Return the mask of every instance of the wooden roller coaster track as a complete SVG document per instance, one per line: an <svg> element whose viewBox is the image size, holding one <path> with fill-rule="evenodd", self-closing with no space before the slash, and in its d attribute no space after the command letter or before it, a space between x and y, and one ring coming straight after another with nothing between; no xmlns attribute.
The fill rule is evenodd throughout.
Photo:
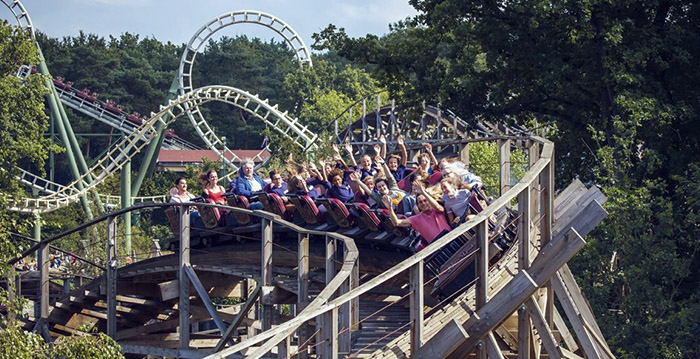
<svg viewBox="0 0 700 359"><path fill-rule="evenodd" d="M226 208L259 219L245 231L231 232L229 241L220 246L197 248L191 246L188 207L180 205L179 253L119 267L115 257L116 217L129 211L170 206L166 204L143 204L114 212L42 242L24 253L47 251L49 243L90 226L107 224L105 274L50 303L47 263L40 264L40 311L28 325L44 333L47 338L78 333L83 324L102 330L119 341L125 353L193 358L260 357L338 358L343 357L399 358L492 357L614 358L592 314L566 263L585 243L582 237L607 215L601 205L606 199L598 189L575 182L553 199L553 143L536 136L499 136L482 139L499 141L501 168L507 167L511 145L527 151L530 165L526 174L512 186L509 177L502 177L502 195L472 219L414 255L369 244L361 238L349 238L339 233L315 231L288 222L268 212ZM425 262L466 232L476 233L474 251L462 260L474 260L474 280L446 297L432 298L427 290L437 278L424 272ZM493 215L507 207L516 214L517 240L497 261L492 260L488 224ZM216 307L212 297L243 297L243 302L231 308ZM467 139L453 144L467 146L472 141ZM196 204L202 208L214 205ZM556 299L563 313L554 304Z"/></svg>

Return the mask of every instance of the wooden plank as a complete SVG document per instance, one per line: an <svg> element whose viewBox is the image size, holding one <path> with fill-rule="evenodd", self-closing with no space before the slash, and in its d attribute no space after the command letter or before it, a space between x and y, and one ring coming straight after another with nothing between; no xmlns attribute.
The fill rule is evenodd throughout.
<svg viewBox="0 0 700 359"><path fill-rule="evenodd" d="M529 315L525 309L521 307L518 311L518 359L529 359L532 349L532 338L530 319Z"/></svg>
<svg viewBox="0 0 700 359"><path fill-rule="evenodd" d="M463 326L455 318L447 322L433 338L425 343L413 357L420 358L444 358L446 357L445 353L451 352L451 349L455 347L460 343L469 338L469 336ZM437 340L432 340L436 338L440 338Z"/></svg>
<svg viewBox="0 0 700 359"><path fill-rule="evenodd" d="M569 207L577 204L577 199L584 194L588 190L585 186L579 179L575 179L563 190L556 196L554 206L554 216L555 222L559 220L559 216L565 212Z"/></svg>
<svg viewBox="0 0 700 359"><path fill-rule="evenodd" d="M583 192L577 192L578 196L570 199L568 202L562 204L560 209L555 211L555 221L567 221L563 218L570 218L575 217L576 213L587 206L591 202L595 200L602 204L607 200L607 197L602 193L598 187L594 186L589 189L587 189Z"/></svg>
<svg viewBox="0 0 700 359"><path fill-rule="evenodd" d="M297 307L297 311L301 311L309 304L309 286L310 270L309 255L310 235L303 233L298 233L298 269L297 276L298 284ZM311 333L311 329L309 325L305 323L299 328L298 337L299 335L298 342L303 343L309 339ZM308 359L308 350L300 350L298 354L300 359Z"/></svg>
<svg viewBox="0 0 700 359"><path fill-rule="evenodd" d="M171 319L165 321L154 323L148 324L141 326L132 328L124 329L118 332L118 336L119 340L127 339L135 337L144 334L148 334L157 332L161 331L172 330L178 327L179 323L179 319Z"/></svg>
<svg viewBox="0 0 700 359"><path fill-rule="evenodd" d="M578 310L587 323L591 325L591 327L595 334L601 338L603 338L602 332L596 322L595 317L584 295L577 284L575 279L568 265L564 265L558 272L558 273L566 288L571 295ZM606 343L605 346L609 351L609 348Z"/></svg>
<svg viewBox="0 0 700 359"><path fill-rule="evenodd" d="M65 326L76 330L82 326L87 325L90 329L100 320L92 316L88 316L83 314L77 313L73 313L70 318L65 324Z"/></svg>
<svg viewBox="0 0 700 359"><path fill-rule="evenodd" d="M506 326L502 325L497 327L494 331L498 334L508 347L512 351L517 351L519 347L518 346L518 339L508 330ZM517 331L517 326L516 329Z"/></svg>
<svg viewBox="0 0 700 359"><path fill-rule="evenodd" d="M568 359L584 359L584 358L568 350L561 348L560 348L562 352L563 356L563 358Z"/></svg>
<svg viewBox="0 0 700 359"><path fill-rule="evenodd" d="M53 324L54 329L62 331L72 335L89 335L89 333L86 333L77 329L76 329L66 326L61 325L56 323L57 324Z"/></svg>
<svg viewBox="0 0 700 359"><path fill-rule="evenodd" d="M272 285L272 277L273 231L272 222L267 219L262 219L261 224L262 239L261 242L261 285L263 288L263 298L265 293L265 289ZM261 315L262 323L262 330L265 331L272 328L274 313L273 305L269 304L262 300L262 311Z"/></svg>
<svg viewBox="0 0 700 359"><path fill-rule="evenodd" d="M595 331L587 321L584 321L583 323L585 327L594 338L596 342L603 350L607 356L611 359L615 359L614 355L607 346L607 344L605 340L601 337L597 335Z"/></svg>
<svg viewBox="0 0 700 359"><path fill-rule="evenodd" d="M591 197L589 197L590 201L585 201L585 207L579 206L571 208L566 214L562 215L561 220L579 231L582 236L586 235L607 215L607 211L605 211L598 200Z"/></svg>
<svg viewBox="0 0 700 359"><path fill-rule="evenodd" d="M510 168L511 162L511 156L510 149L511 145L510 140L506 139L501 139L498 141L499 147L499 182L500 196L507 192L510 188L511 172Z"/></svg>
<svg viewBox="0 0 700 359"><path fill-rule="evenodd" d="M560 303L566 314L574 330L585 355L590 358L601 358L602 352L594 341L592 337L585 328L583 321L571 295L565 286L558 272L552 282L553 286Z"/></svg>
<svg viewBox="0 0 700 359"><path fill-rule="evenodd" d="M489 250L488 237L489 239L487 222L484 221L476 226L478 252L476 256L476 272L477 277L476 288L476 308L477 310L485 305L488 299L488 269L489 259L488 254Z"/></svg>
<svg viewBox="0 0 700 359"><path fill-rule="evenodd" d="M553 318L555 327L559 332L565 344L569 351L574 352L578 350L579 348L573 336L570 332L567 326L558 310L555 310Z"/></svg>
<svg viewBox="0 0 700 359"><path fill-rule="evenodd" d="M505 359L492 332L490 332L487 337L486 346L486 351L489 359Z"/></svg>

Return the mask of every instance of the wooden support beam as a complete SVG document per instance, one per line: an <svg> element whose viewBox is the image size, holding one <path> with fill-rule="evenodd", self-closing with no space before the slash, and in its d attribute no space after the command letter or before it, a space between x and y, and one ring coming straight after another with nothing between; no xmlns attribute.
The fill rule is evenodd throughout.
<svg viewBox="0 0 700 359"><path fill-rule="evenodd" d="M347 301L339 307L339 321L338 326L343 333L339 335L338 342L339 352L350 353L352 342L350 327L351 319L351 301ZM340 295L347 294L350 290L350 286L352 278L348 277L341 285L339 291ZM345 253L344 258L347 253L347 247L341 243L337 243L342 246Z"/></svg>
<svg viewBox="0 0 700 359"><path fill-rule="evenodd" d="M558 359L562 359L562 353L552 333L551 329L545 319L544 314L537 302L531 297L524 303L527 307L527 311L542 341L542 343L550 358Z"/></svg>
<svg viewBox="0 0 700 359"><path fill-rule="evenodd" d="M272 280L272 264L273 242L273 230L271 221L263 218L261 222L262 239L261 244L261 255L262 259L261 266L261 271L262 287L265 288L273 285ZM261 316L262 320L262 330L265 331L271 329L273 323L274 309L272 304L268 304L264 301L260 301L263 303Z"/></svg>
<svg viewBox="0 0 700 359"><path fill-rule="evenodd" d="M424 330L424 270L423 261L421 260L410 268L410 310L411 332L411 353L417 353L423 344Z"/></svg>
<svg viewBox="0 0 700 359"><path fill-rule="evenodd" d="M247 300L229 326L226 330L221 339L215 347L214 352L220 351L236 329L240 326L244 318L247 318L248 313L254 306L254 305L261 293L261 286L257 286L249 296Z"/></svg>
<svg viewBox="0 0 700 359"><path fill-rule="evenodd" d="M179 302L178 306L179 318L179 350L188 350L190 347L190 323L189 319L190 311L189 288L189 282L185 268L190 265L190 219L189 206L184 205L179 207L180 213L180 231L179 260L178 281L179 279Z"/></svg>
<svg viewBox="0 0 700 359"><path fill-rule="evenodd" d="M556 330L558 330L563 341L569 351L574 352L578 350L579 348L573 336L569 330L567 325L558 310L555 308L553 319L555 326Z"/></svg>
<svg viewBox="0 0 700 359"><path fill-rule="evenodd" d="M582 316L591 327L594 333L601 338L603 338L602 332L598 326L593 313L584 295L577 284L573 275L568 265L564 265L558 272L559 276L565 285L567 289L573 296L573 298L578 309ZM606 343L604 347L608 347Z"/></svg>
<svg viewBox="0 0 700 359"><path fill-rule="evenodd" d="M359 330L360 313L359 302L359 296L351 300L351 330L355 331ZM355 261L350 277L350 290L354 290L355 288L359 287L360 283L360 269L359 256Z"/></svg>
<svg viewBox="0 0 700 359"><path fill-rule="evenodd" d="M49 275L50 265L49 244L42 241L39 246L38 255L39 277L40 277L39 284L39 312L38 319L44 321L48 318L49 312L50 288L50 280Z"/></svg>
<svg viewBox="0 0 700 359"><path fill-rule="evenodd" d="M188 264L184 266L185 271L191 282L193 286L199 295L200 299L204 304L212 319L222 335L225 334L227 327L219 316L217 312L216 308L212 302L207 292L191 265Z"/></svg>
<svg viewBox="0 0 700 359"><path fill-rule="evenodd" d="M321 336L323 343L321 344L322 350L322 359L337 359L339 354L338 329L338 309L337 307L323 314L322 313L323 321L323 325L321 328Z"/></svg>
<svg viewBox="0 0 700 359"><path fill-rule="evenodd" d="M554 220L554 193L555 189L554 182L554 161L552 160L544 169L541 176L543 200L542 201L542 213L544 214L544 218L541 222L541 228L540 241L542 246L546 245L554 236L553 230ZM553 325L554 295L551 283L546 284L547 298L547 302L545 308L545 317L547 322L550 327ZM552 155L554 155L554 149L553 151Z"/></svg>
<svg viewBox="0 0 700 359"><path fill-rule="evenodd" d="M460 152L460 158L463 163L467 166L469 166L470 161L469 152L469 143L465 143L462 148Z"/></svg>
<svg viewBox="0 0 700 359"><path fill-rule="evenodd" d="M336 267L335 262L337 254L337 242L333 237L326 236L326 241L325 264L326 284L330 283L336 274ZM332 299L336 296L332 296L328 299Z"/></svg>
<svg viewBox="0 0 700 359"><path fill-rule="evenodd" d="M603 354L588 331L585 328L583 321L571 295L565 286L558 273L557 274L552 282L552 283L560 303L566 314L572 326L585 355L590 358L601 358Z"/></svg>
<svg viewBox="0 0 700 359"><path fill-rule="evenodd" d="M615 358L603 338L602 333L595 320L594 316L574 278L568 266L564 266L557 272L557 276L553 278L554 289L571 324L580 342L583 349L587 356L594 352L598 353L605 358Z"/></svg>
<svg viewBox="0 0 700 359"><path fill-rule="evenodd" d="M488 232L487 219L478 224L476 228L478 252L476 258L476 276L477 280L476 285L476 310L482 308L488 301L488 279L489 251ZM485 342L481 342L477 347L477 351L476 355L478 359L486 359L486 347Z"/></svg>
<svg viewBox="0 0 700 359"><path fill-rule="evenodd" d="M505 359L503 354L500 349L493 333L494 332L490 332L487 337L486 344L486 351L489 359Z"/></svg>
<svg viewBox="0 0 700 359"><path fill-rule="evenodd" d="M499 187L500 191L499 196L504 194L510 187L510 167L511 163L510 156L510 144L511 146L510 140L506 139L501 139L498 141L499 147Z"/></svg>
<svg viewBox="0 0 700 359"><path fill-rule="evenodd" d="M425 344L423 348L430 347L426 351L420 350L419 355L424 354L429 351L440 354L436 356L423 355L426 357L446 357L450 355L457 357L462 357L472 352L477 343L491 331L541 286L586 243L581 238L572 227L565 235L559 236L542 248L539 254L532 264L529 270L520 272L506 284L504 288L467 320L463 327L469 334L468 338L447 343L444 338L458 337L454 332L454 326L447 326Z"/></svg>
<svg viewBox="0 0 700 359"><path fill-rule="evenodd" d="M419 358L445 358L455 344L463 342L469 338L469 337L462 324L455 319L452 319L430 340L425 343L414 356L412 353L412 357Z"/></svg>
<svg viewBox="0 0 700 359"><path fill-rule="evenodd" d="M476 285L476 308L477 310L485 305L488 300L488 265L489 259L488 255L489 249L488 238L489 240L487 221L483 221L476 226L478 252L476 258L476 276L477 280Z"/></svg>
<svg viewBox="0 0 700 359"><path fill-rule="evenodd" d="M531 205L531 192L529 186L518 195L518 207L520 214L520 218L518 224L519 245L518 249L519 271L526 271L530 266L531 236L531 219L530 215ZM518 359L529 359L531 351L531 328L530 319L527 311L522 308L518 312Z"/></svg>
<svg viewBox="0 0 700 359"><path fill-rule="evenodd" d="M116 235L117 227L116 218L110 215L107 220L107 235L106 256L105 283L107 291L106 301L107 303L107 335L115 340L117 339L116 306L117 276L117 270L118 264L117 260Z"/></svg>
<svg viewBox="0 0 700 359"><path fill-rule="evenodd" d="M310 272L309 253L310 238L308 234L302 233L298 233L298 295L297 310L301 311L309 304L309 276ZM300 346L309 339L311 332L310 326L306 323L299 327L298 334L299 344ZM308 350L304 348L299 348L298 353L299 359L308 359Z"/></svg>

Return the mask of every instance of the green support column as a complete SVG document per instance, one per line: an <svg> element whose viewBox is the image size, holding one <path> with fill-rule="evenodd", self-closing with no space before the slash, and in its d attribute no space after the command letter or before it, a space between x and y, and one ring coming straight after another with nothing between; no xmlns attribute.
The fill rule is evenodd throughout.
<svg viewBox="0 0 700 359"><path fill-rule="evenodd" d="M69 169L74 179L80 178L80 174L78 168L73 152L73 148L70 144L63 121L59 119L56 122L61 140L64 143L69 164ZM52 115L56 118L59 118L60 116L56 103L56 99L52 95L48 95L47 98ZM86 196L81 196L80 199L81 204L89 220L93 218L93 214ZM80 190L85 189L82 182L76 183L76 187ZM52 84L51 80L46 81Z"/></svg>
<svg viewBox="0 0 700 359"><path fill-rule="evenodd" d="M49 179L51 182L55 182L55 155L52 149L49 153ZM55 135L55 120L54 116L50 116L50 134L51 144L55 144L56 140ZM55 187L50 189L55 190Z"/></svg>
<svg viewBox="0 0 700 359"><path fill-rule="evenodd" d="M161 122L158 122L155 127L156 131L156 138L150 142L145 152L145 155L141 164L135 180L133 181L131 189L132 195L137 196L143 181L146 175L150 175L153 171L155 167L160 149L165 137L165 126L163 126ZM176 98L179 85L177 73L172 83L166 99L166 103L171 100ZM163 120L167 121L168 117L164 115Z"/></svg>
<svg viewBox="0 0 700 359"><path fill-rule="evenodd" d="M76 156L83 157L78 148L78 154L76 155L74 151L74 147L67 131L65 124L67 121L63 122L60 102L57 98L55 88L51 79L46 79L46 85L52 92L47 96L48 106L52 115L57 121L60 138L66 149L66 154L68 158L70 171L74 179L78 179L81 175L75 160ZM82 196L80 199L81 204L86 213L87 219L92 219L93 217L92 211L86 196ZM40 62L38 66L40 73L50 76L49 72L40 49L39 48ZM84 188L83 184L78 181L77 187L80 191Z"/></svg>
<svg viewBox="0 0 700 359"><path fill-rule="evenodd" d="M124 208L131 206L131 162L127 161L122 168L121 175L121 207ZM125 247L126 249L127 255L131 256L131 211L122 215L122 220L124 224Z"/></svg>

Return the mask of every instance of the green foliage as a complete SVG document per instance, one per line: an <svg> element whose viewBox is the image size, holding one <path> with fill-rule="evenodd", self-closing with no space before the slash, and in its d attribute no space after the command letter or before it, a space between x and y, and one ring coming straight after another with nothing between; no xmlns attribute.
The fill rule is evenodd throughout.
<svg viewBox="0 0 700 359"><path fill-rule="evenodd" d="M20 183L14 178L19 174L15 166L21 162L40 168L48 155L48 150L51 146L49 140L43 137L43 133L48 129L48 118L44 112L44 97L47 93L44 77L38 74L33 74L24 80L14 77L21 65L36 65L39 61L38 52L30 38L29 34L20 28L10 26L3 20L0 24L0 79L0 97L2 101L0 108L0 140L0 167L4 169L0 173L0 186L3 190L3 194L17 197L22 195Z"/></svg>
<svg viewBox="0 0 700 359"><path fill-rule="evenodd" d="M558 187L563 187L576 177L587 183L600 185L609 199L605 206L610 215L588 239L590 243L571 264L601 323L604 333L619 358L695 358L700 350L692 339L698 328L687 319L699 317L700 270L698 232L700 136L697 120L700 115L700 76L700 9L696 2L621 1L515 2L410 0L420 15L394 25L390 34L380 38L370 35L354 40L332 25L316 36L316 47L331 49L357 64L369 66L383 87L404 93L408 102L438 101L464 118L481 118L497 121L516 121L545 129L557 144L555 169ZM482 176L490 170L475 170ZM478 160L471 155L474 168Z"/></svg>
<svg viewBox="0 0 700 359"><path fill-rule="evenodd" d="M121 352L121 347L112 339L103 333L92 333L89 335L76 335L64 337L53 346L51 352L51 358L72 359L94 358L105 359L121 359L125 357Z"/></svg>
<svg viewBox="0 0 700 359"><path fill-rule="evenodd" d="M39 335L22 330L19 326L13 323L5 323L0 330L0 359L37 359L41 358L58 359L82 359L86 358L105 359L120 359L124 358L119 345L112 339L102 333L64 337L51 346L47 345Z"/></svg>
<svg viewBox="0 0 700 359"><path fill-rule="evenodd" d="M287 75L284 80L282 91L283 95L281 102L282 107L293 113L307 124L315 134L327 130L332 120L344 112L354 102L378 90L376 82L363 70L349 65L339 66L317 56L314 60L314 68L302 68ZM347 118L341 118L340 129L347 125ZM359 104L354 109L356 114L362 113Z"/></svg>
<svg viewBox="0 0 700 359"><path fill-rule="evenodd" d="M499 147L497 142L487 142L477 142L469 144L469 167L472 172L480 176L489 195L494 196L498 196L499 190L500 175L499 162ZM522 177L527 170L527 162L525 153L520 150L513 150L511 153L511 179L510 186L515 185Z"/></svg>
<svg viewBox="0 0 700 359"><path fill-rule="evenodd" d="M47 345L39 335L22 330L18 325L8 325L0 328L0 359L33 359L46 358L48 351Z"/></svg>

